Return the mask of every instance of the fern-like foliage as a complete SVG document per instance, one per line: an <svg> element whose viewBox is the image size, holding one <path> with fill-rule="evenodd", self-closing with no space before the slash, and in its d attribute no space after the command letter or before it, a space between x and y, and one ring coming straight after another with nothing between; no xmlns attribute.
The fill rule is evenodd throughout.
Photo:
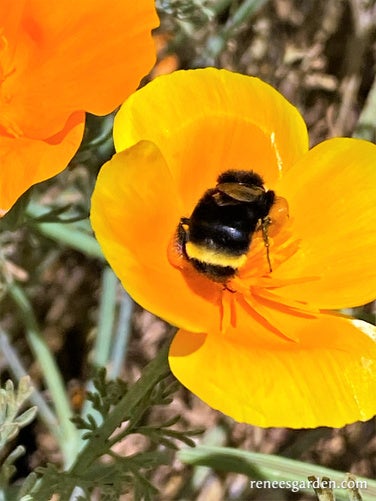
<svg viewBox="0 0 376 501"><path fill-rule="evenodd" d="M49 500L53 494L57 495L60 501L68 501L74 492L74 499L91 500L94 492L103 500L117 500L124 492L132 492L135 500L145 501L155 499L157 491L149 480L150 472L160 465L171 463L178 441L193 446L194 442L191 437L199 433L199 430L184 432L171 428L180 420L177 416L163 423L149 424L149 417L154 407L169 405L176 387L168 368L166 347L160 353L146 368L138 381L129 387L121 380L107 380L105 369L99 370L94 378L94 390L87 395L92 407L102 418L99 424L92 414L75 417L74 422L78 429L84 430L83 438L84 446L68 471L61 471L53 465L38 469L39 479L35 480L20 492L20 500ZM125 456L117 452L117 445L135 432L146 437L145 444L138 452Z"/></svg>

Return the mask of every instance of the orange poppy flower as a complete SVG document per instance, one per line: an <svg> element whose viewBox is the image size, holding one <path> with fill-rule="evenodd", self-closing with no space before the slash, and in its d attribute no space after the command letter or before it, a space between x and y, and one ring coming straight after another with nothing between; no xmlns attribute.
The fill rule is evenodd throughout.
<svg viewBox="0 0 376 501"><path fill-rule="evenodd" d="M376 334L372 325L327 311L363 304L373 299L376 286L376 235L374 231L376 192L376 146L365 141L343 138L331 139L309 150L306 127L298 111L275 90L258 79L212 68L180 72L158 78L130 97L115 117L114 134L117 153L101 170L92 199L92 224L106 257L125 287L139 304L180 328L171 345L169 359L172 371L183 384L208 404L240 421L262 426L313 427L324 425L338 427L351 422L368 419L376 413ZM205 191L216 186L218 175L229 169L254 171L263 177L266 189L275 191L277 198L271 209L267 239L271 271L267 258L265 234L255 231L245 262L224 285L197 271L177 244L176 233L180 218L188 218Z"/></svg>
<svg viewBox="0 0 376 501"><path fill-rule="evenodd" d="M152 36L155 43L157 54L157 61L150 74L150 77L153 79L159 76L170 73L177 70L180 64L179 59L176 53L168 53L168 43L172 36L168 33L163 32L159 33L156 33Z"/></svg>
<svg viewBox="0 0 376 501"><path fill-rule="evenodd" d="M44 0L2 0L0 7L0 145L1 170L0 193L0 215L6 213L21 194L34 184L52 177L64 169L78 148L83 135L85 111L100 115L109 113L136 89L140 80L152 66L155 59L155 50L151 35L151 29L157 26L158 22L153 0L140 0L133 2L118 0L111 2L111 8L105 0L90 1L61 0L56 8L51 7L51 2Z"/></svg>

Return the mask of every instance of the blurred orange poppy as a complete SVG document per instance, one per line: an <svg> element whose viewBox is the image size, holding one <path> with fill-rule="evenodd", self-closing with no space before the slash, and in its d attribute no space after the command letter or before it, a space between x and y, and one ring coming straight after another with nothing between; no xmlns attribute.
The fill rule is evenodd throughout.
<svg viewBox="0 0 376 501"><path fill-rule="evenodd" d="M51 177L64 169L78 148L83 135L85 111L100 115L109 113L136 89L141 78L149 71L155 60L155 49L150 32L158 23L153 0L141 0L134 2L115 0L109 6L107 1L73 0L61 0L55 8L47 0L2 0L0 7L0 145L1 170L0 191L0 215L6 213L20 195L32 185Z"/></svg>
<svg viewBox="0 0 376 501"><path fill-rule="evenodd" d="M158 78L130 97L115 117L114 134L117 153L101 170L92 199L92 224L106 257L125 287L139 304L180 328L171 345L169 359L172 371L183 384L208 404L240 421L262 426L313 427L324 425L338 427L357 420L365 420L376 414L376 334L372 325L327 311L364 304L374 298L376 283L376 235L374 231L376 192L376 146L365 141L342 138L327 140L309 151L306 127L298 111L275 90L258 79L212 68L179 72ZM268 241L272 272L268 266L264 238L260 231L255 233L246 261L225 285L214 281L196 270L176 246L176 231L181 217L188 218L206 190L215 186L219 174L230 169L253 170L262 176L266 186L288 202L289 214L276 204L272 207Z"/></svg>
<svg viewBox="0 0 376 501"><path fill-rule="evenodd" d="M171 53L168 52L169 48L168 43L172 36L171 34L165 32L153 33L153 39L155 43L157 54L157 61L150 74L150 77L153 79L159 76L170 73L178 69L180 64L177 54L173 52Z"/></svg>

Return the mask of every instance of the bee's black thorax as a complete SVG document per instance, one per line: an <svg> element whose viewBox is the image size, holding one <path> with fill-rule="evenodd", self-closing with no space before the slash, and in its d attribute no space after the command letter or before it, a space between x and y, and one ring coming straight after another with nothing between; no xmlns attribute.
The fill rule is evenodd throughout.
<svg viewBox="0 0 376 501"><path fill-rule="evenodd" d="M248 203L244 202L239 202L227 203L228 196L214 189L207 191L195 208L190 218L189 233L189 240L194 243L225 251L227 250L229 254L240 255L249 251L252 236L259 222L267 216L274 201L274 192L266 192L256 200ZM224 203L218 203L218 199Z"/></svg>

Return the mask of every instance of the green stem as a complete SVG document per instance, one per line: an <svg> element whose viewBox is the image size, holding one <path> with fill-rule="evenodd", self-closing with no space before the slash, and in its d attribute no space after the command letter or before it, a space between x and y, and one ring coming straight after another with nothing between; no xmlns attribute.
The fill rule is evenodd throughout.
<svg viewBox="0 0 376 501"><path fill-rule="evenodd" d="M295 482L303 482L299 490L312 494L312 490L308 484L308 477L315 476L320 478L327 477L341 486L346 477L345 473L320 466L273 455L252 452L225 447L198 446L194 448L184 448L177 453L177 457L184 463L195 466L199 465L208 467L218 471L234 472L244 474L254 479L259 479ZM376 481L359 476L355 479L368 487L362 491L362 501L371 501L376 499ZM347 491L341 488L335 491L337 499L348 500Z"/></svg>
<svg viewBox="0 0 376 501"><path fill-rule="evenodd" d="M359 118L353 137L359 138L371 141L376 141L376 78L375 76L372 86L370 90L364 107Z"/></svg>
<svg viewBox="0 0 376 501"><path fill-rule="evenodd" d="M141 400L145 398L158 382L169 374L168 355L168 345L165 345L160 351L154 360L152 360L144 370L140 379L130 387L128 391L112 410L106 419L81 451L71 469L70 474L78 477L85 474L86 470L90 467L95 460L107 451L108 447L108 439L124 420L124 417L132 414Z"/></svg>
<svg viewBox="0 0 376 501"><path fill-rule="evenodd" d="M232 0L218 0L211 6L211 10L216 14L214 15L220 15L225 9L229 7L229 6L232 2Z"/></svg>
<svg viewBox="0 0 376 501"><path fill-rule="evenodd" d="M116 303L116 294L118 281L116 276L108 266L103 271L102 277L101 300L99 310L99 319L96 339L94 347L93 364L98 367L106 366L108 362L111 347L112 343L113 331L115 321Z"/></svg>
<svg viewBox="0 0 376 501"><path fill-rule="evenodd" d="M204 58L208 58L213 61L223 50L227 42L231 37L236 29L262 8L268 0L245 0L239 7L231 17L224 27L220 30L218 34L208 38L207 47L204 54Z"/></svg>
<svg viewBox="0 0 376 501"><path fill-rule="evenodd" d="M76 223L60 224L62 223L36 223L34 222L30 224L35 230L49 238L68 247L76 250L89 257L95 258L103 260L103 255L99 246L95 239L91 236L78 229L77 228Z"/></svg>
<svg viewBox="0 0 376 501"><path fill-rule="evenodd" d="M42 207L35 204L29 204L27 211L29 218L28 225L36 231L53 240L63 245L81 252L86 256L99 259L103 261L104 257L99 245L93 236L90 234L91 230L90 225L88 220L72 223L61 224L61 223L46 222L42 223L32 219L42 216L45 212Z"/></svg>
<svg viewBox="0 0 376 501"><path fill-rule="evenodd" d="M69 465L76 454L78 447L78 434L74 426L70 420L72 413L69 402L66 395L66 389L61 374L44 338L41 333L32 308L30 303L22 288L15 283L8 284L9 294L18 307L21 313L20 316L26 328L26 337L29 345L36 359L39 363L46 384L52 399L57 415L59 423L58 429L54 428L50 430L58 440L60 446L64 456L65 464Z"/></svg>
<svg viewBox="0 0 376 501"><path fill-rule="evenodd" d="M109 267L105 267L102 274L101 299L99 310L99 317L98 326L93 353L93 363L94 367L107 367L109 360L112 342L115 319L116 305L116 292L118 283L118 279ZM91 414L98 425L103 421L101 414L97 410L93 408L92 404L89 400L85 400L81 415ZM87 391L93 391L94 387L92 381L88 381Z"/></svg>
<svg viewBox="0 0 376 501"><path fill-rule="evenodd" d="M230 22L227 28L227 32L231 32L242 23L249 19L253 15L259 11L267 2L269 0L245 0L239 7L232 17Z"/></svg>
<svg viewBox="0 0 376 501"><path fill-rule="evenodd" d="M114 379L118 377L124 364L124 362L127 350L131 327L131 317L133 309L133 301L123 288L121 292L119 317L111 354L110 363L110 367L108 375L110 379Z"/></svg>

